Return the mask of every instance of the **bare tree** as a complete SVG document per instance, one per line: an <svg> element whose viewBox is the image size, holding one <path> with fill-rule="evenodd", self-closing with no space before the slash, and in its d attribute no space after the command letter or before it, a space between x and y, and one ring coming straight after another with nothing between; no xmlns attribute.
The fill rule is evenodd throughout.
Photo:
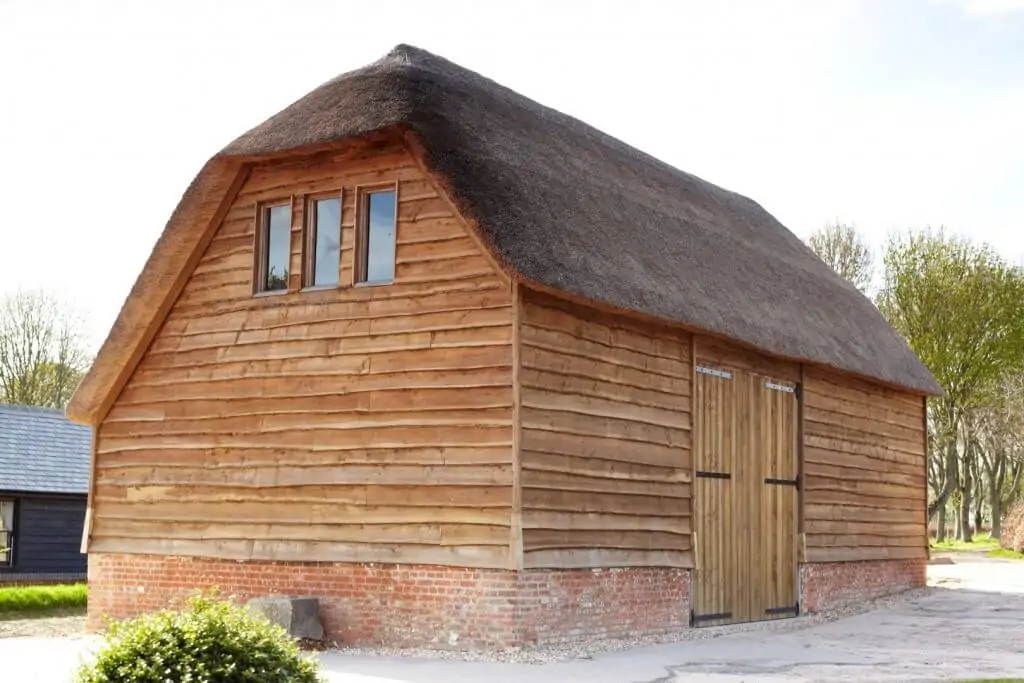
<svg viewBox="0 0 1024 683"><path fill-rule="evenodd" d="M872 280L874 269L874 258L869 244L856 230L854 226L837 222L825 226L810 236L808 244L815 253L841 277L849 281L862 291L866 292Z"/></svg>
<svg viewBox="0 0 1024 683"><path fill-rule="evenodd" d="M1016 374L1005 377L989 399L977 410L981 431L981 472L985 475L983 481L987 490L992 521L992 537L1000 537L1003 512L1020 496L1022 477L1024 473L1024 384L1024 375Z"/></svg>
<svg viewBox="0 0 1024 683"><path fill-rule="evenodd" d="M77 320L68 307L52 296L40 291L22 291L7 296L0 303L0 402L63 408L69 400L88 365L82 334Z"/></svg>

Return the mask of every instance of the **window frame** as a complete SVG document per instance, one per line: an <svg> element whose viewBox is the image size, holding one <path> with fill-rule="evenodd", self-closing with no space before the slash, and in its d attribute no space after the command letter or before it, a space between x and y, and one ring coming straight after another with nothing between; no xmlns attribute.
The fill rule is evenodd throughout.
<svg viewBox="0 0 1024 683"><path fill-rule="evenodd" d="M384 286L394 284L397 276L397 261L399 210L400 204L399 185L396 181L356 186L356 224L354 245L353 274L353 285L359 287ZM371 195L385 192L393 192L395 197L394 248L393 274L391 280L369 281L365 279L368 266L369 244L369 199Z"/></svg>
<svg viewBox="0 0 1024 683"><path fill-rule="evenodd" d="M17 550L17 539L19 507L19 502L17 497L0 495L0 504L5 503L10 503L11 507L11 528L6 532L9 537L8 551L6 560L0 559L0 572L12 570L16 566L15 562Z"/></svg>
<svg viewBox="0 0 1024 683"><path fill-rule="evenodd" d="M342 275L342 263L344 247L344 188L340 189L305 195L303 205L303 223L301 273L302 291L310 291L337 289L343 286ZM339 202L338 247L337 284L319 285L315 284L316 266L316 242L318 230L316 207L317 202L336 198Z"/></svg>
<svg viewBox="0 0 1024 683"><path fill-rule="evenodd" d="M289 212L288 249L289 269L291 258L291 237L294 218L294 196L284 199L270 200L257 202L256 206L253 279L253 296L275 296L289 293L291 289L290 283L291 271L285 281L285 287L278 289L265 289L269 256L269 234L270 224L269 220L270 210L277 207L287 207Z"/></svg>

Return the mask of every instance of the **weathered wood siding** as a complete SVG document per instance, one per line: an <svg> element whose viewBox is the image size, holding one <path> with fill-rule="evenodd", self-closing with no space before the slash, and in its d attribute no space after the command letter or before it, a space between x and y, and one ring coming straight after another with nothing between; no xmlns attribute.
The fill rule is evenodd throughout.
<svg viewBox="0 0 1024 683"><path fill-rule="evenodd" d="M925 447L923 398L902 393L835 373L808 370L805 377L803 426L804 432L804 531L806 535L806 560L812 562L926 558L924 467Z"/></svg>
<svg viewBox="0 0 1024 683"><path fill-rule="evenodd" d="M86 556L80 552L81 533L86 511L86 499L84 495L16 494L15 549L13 566L2 570L17 573L39 573L84 574L86 570Z"/></svg>
<svg viewBox="0 0 1024 683"><path fill-rule="evenodd" d="M689 336L679 332L636 324L524 291L519 316L520 447L523 567L674 566L691 566L691 476L690 411L692 372Z"/></svg>
<svg viewBox="0 0 1024 683"><path fill-rule="evenodd" d="M693 624L714 625L796 615L797 541L798 403L794 384L733 368L726 371L719 365L717 373L697 372L695 379L694 422L694 520L696 527L696 553L692 584Z"/></svg>
<svg viewBox="0 0 1024 683"><path fill-rule="evenodd" d="M160 331L99 429L91 551L260 559L429 563L491 567L509 567L512 490L512 314L510 286L404 148L397 142L379 141L308 158L255 165ZM390 285L352 287L356 186L398 181L397 279ZM341 289L299 292L303 194L344 190ZM289 294L252 296L255 204L292 196L292 262Z"/></svg>

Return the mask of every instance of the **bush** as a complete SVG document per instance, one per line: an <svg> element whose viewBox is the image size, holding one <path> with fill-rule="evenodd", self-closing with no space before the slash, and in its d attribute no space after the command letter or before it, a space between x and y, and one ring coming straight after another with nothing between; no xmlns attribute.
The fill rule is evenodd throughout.
<svg viewBox="0 0 1024 683"><path fill-rule="evenodd" d="M1000 538L1000 546L1017 552L1024 552L1024 500L1017 502L1010 507L1003 520Z"/></svg>
<svg viewBox="0 0 1024 683"><path fill-rule="evenodd" d="M297 683L322 683L317 662L301 654L295 641L280 627L235 605L198 596L188 600L188 609L181 611L166 610L128 621L112 624L104 645L98 653L94 663L83 665L76 678L77 683Z"/></svg>

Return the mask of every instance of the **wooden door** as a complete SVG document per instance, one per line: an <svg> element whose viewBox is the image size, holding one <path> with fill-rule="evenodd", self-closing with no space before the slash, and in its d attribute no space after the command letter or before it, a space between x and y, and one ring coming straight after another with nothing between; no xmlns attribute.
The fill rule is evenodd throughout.
<svg viewBox="0 0 1024 683"><path fill-rule="evenodd" d="M798 398L796 385L759 377L757 384L758 398L756 403L759 437L753 450L762 469L758 474L761 479L760 508L752 511L759 519L762 562L755 564L756 571L750 578L759 585L759 600L757 604L757 619L767 619L796 616L798 612L797 588L798 530L797 525L799 499L797 450L798 430Z"/></svg>
<svg viewBox="0 0 1024 683"><path fill-rule="evenodd" d="M692 623L697 626L724 624L796 615L797 545L797 403L795 386L750 373L722 368L698 367L695 385L695 426L694 533L695 562L692 597Z"/></svg>

